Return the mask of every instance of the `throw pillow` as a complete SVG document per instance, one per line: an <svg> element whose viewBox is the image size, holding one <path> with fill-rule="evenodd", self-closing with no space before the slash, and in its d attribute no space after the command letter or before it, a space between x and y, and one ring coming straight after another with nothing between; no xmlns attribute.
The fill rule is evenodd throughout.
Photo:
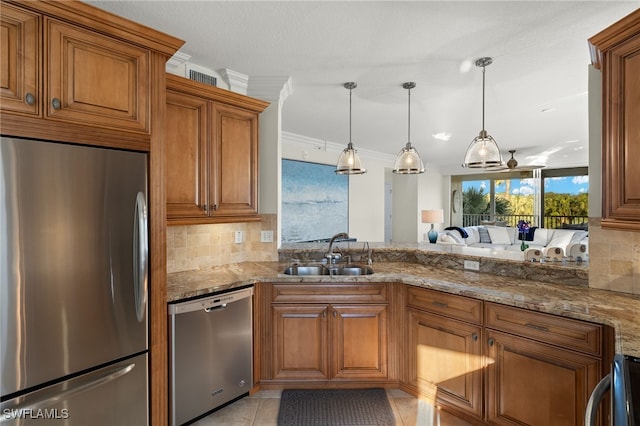
<svg viewBox="0 0 640 426"><path fill-rule="evenodd" d="M457 244L464 244L464 240L463 239L458 232L459 231L445 231L448 236L449 237Z"/></svg>
<svg viewBox="0 0 640 426"><path fill-rule="evenodd" d="M465 227L466 233L467 231L468 236L465 240L466 245L469 245L480 242L479 232L478 231L478 227L476 226L471 226L469 227Z"/></svg>
<svg viewBox="0 0 640 426"><path fill-rule="evenodd" d="M547 247L558 247L566 251L567 247L572 241L572 239L576 231L566 230L555 230L552 238L547 245Z"/></svg>
<svg viewBox="0 0 640 426"><path fill-rule="evenodd" d="M491 244L492 242L488 229L485 227L478 227L479 237L480 243L484 243Z"/></svg>
<svg viewBox="0 0 640 426"><path fill-rule="evenodd" d="M490 242L493 244L510 245L512 244L510 235L506 227L500 227L487 227L488 232L490 237Z"/></svg>

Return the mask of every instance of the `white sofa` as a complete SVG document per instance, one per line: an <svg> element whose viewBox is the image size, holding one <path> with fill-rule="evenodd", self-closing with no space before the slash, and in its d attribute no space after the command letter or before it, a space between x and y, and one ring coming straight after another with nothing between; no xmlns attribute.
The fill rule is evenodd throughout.
<svg viewBox="0 0 640 426"><path fill-rule="evenodd" d="M479 248L489 248L493 250L521 251L521 242L517 228L498 226L482 226L461 227L468 234L465 239L457 229L441 231L438 237L437 244L456 244ZM565 257L571 260L588 260L588 232L582 230L535 228L532 241L525 241L529 248L540 250L542 257L548 257L557 252L556 247L562 250L561 257Z"/></svg>

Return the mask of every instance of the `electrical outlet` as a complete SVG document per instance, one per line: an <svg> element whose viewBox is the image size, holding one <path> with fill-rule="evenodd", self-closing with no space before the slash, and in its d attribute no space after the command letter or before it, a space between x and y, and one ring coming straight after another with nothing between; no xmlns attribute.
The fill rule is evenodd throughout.
<svg viewBox="0 0 640 426"><path fill-rule="evenodd" d="M261 242L268 243L269 243L273 242L273 231L271 230L265 230L261 231Z"/></svg>
<svg viewBox="0 0 640 426"><path fill-rule="evenodd" d="M240 244L243 243L243 231L235 231L235 242L236 244Z"/></svg>
<svg viewBox="0 0 640 426"><path fill-rule="evenodd" d="M464 269L479 271L479 262L477 261L464 260Z"/></svg>

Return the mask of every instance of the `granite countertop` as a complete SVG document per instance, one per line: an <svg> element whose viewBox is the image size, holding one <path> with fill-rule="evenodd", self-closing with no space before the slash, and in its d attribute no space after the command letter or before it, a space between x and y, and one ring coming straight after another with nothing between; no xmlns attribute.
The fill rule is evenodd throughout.
<svg viewBox="0 0 640 426"><path fill-rule="evenodd" d="M640 356L640 297L564 283L557 284L527 279L496 275L489 273L447 268L407 262L382 262L373 264L374 274L366 276L290 276L281 273L288 264L279 262L243 262L203 270L173 273L168 275L168 301L173 302L261 282L298 282L315 283L338 282L356 282L365 284L369 282L397 282L446 292L523 308L612 326L616 331L616 352Z"/></svg>

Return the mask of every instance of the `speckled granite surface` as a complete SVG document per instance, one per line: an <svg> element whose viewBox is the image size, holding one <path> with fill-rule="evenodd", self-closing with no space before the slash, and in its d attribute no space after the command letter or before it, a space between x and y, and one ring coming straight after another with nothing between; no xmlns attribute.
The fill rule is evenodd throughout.
<svg viewBox="0 0 640 426"><path fill-rule="evenodd" d="M168 274L168 300L172 302L255 283L264 282L397 282L446 292L533 310L612 326L616 331L616 351L640 357L640 297L562 283L554 284L528 279L501 276L487 273L467 271L406 262L382 262L373 264L376 273L366 276L348 276L332 277L328 276L300 277L281 274L288 263L270 262L246 262L197 271Z"/></svg>

